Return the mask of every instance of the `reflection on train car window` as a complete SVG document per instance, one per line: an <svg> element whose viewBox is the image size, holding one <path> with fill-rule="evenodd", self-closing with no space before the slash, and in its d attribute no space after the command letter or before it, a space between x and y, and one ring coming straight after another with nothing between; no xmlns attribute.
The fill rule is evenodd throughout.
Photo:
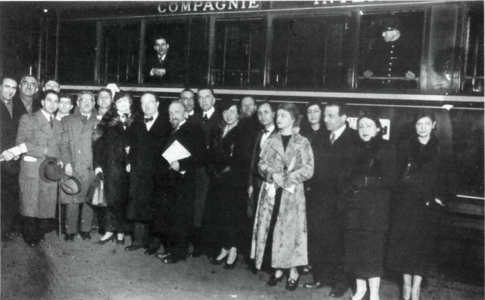
<svg viewBox="0 0 485 300"><path fill-rule="evenodd" d="M186 65L188 41L188 24L184 21L166 21L164 22L149 23L146 25L145 46L144 79L144 83L163 85L168 85L172 84L181 85L185 82ZM163 62L159 62L159 58L154 47L155 43L154 39L160 38L164 38L168 48L165 54ZM165 73L162 77L154 76L149 76L152 67L162 68Z"/></svg>
<svg viewBox="0 0 485 300"><path fill-rule="evenodd" d="M360 88L373 89L387 89L416 90L419 86L420 67L424 20L424 13L420 11L415 11L411 12L401 12L392 14L386 13L375 13L363 14L361 20L360 43L360 67L358 73L358 85Z"/></svg>
<svg viewBox="0 0 485 300"><path fill-rule="evenodd" d="M100 67L99 70L99 81L102 83L114 82L123 83L138 83L139 57L140 23L133 24L107 24L103 26Z"/></svg>
<svg viewBox="0 0 485 300"><path fill-rule="evenodd" d="M465 92L484 95L484 25L483 21L484 13L483 3L478 3L470 7L466 24L466 59L464 67L465 69L465 78L462 89Z"/></svg>
<svg viewBox="0 0 485 300"><path fill-rule="evenodd" d="M71 23L68 22L60 24L59 39L58 70L58 80L64 84L90 84L94 83L96 47L96 26L95 22L87 22Z"/></svg>
<svg viewBox="0 0 485 300"><path fill-rule="evenodd" d="M264 56L263 43L264 39L263 28L263 23L260 18L255 20L217 20L216 25L214 62L211 77L212 84L216 86L262 86L264 65Z"/></svg>
<svg viewBox="0 0 485 300"><path fill-rule="evenodd" d="M274 31L273 48L272 53L270 82L273 87L307 88L336 88L343 87L347 80L346 76L348 61L346 47L347 23L347 17L339 16L318 16L314 17L300 16L296 17L286 17L276 18L273 23Z"/></svg>

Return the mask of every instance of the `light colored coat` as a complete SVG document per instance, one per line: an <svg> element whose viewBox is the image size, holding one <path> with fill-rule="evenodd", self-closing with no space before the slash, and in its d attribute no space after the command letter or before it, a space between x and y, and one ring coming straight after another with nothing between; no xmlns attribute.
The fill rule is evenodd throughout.
<svg viewBox="0 0 485 300"><path fill-rule="evenodd" d="M39 175L39 168L41 164L46 157L60 158L60 153L61 137L63 129L60 121L53 119L53 129L49 122L40 110L32 114L26 114L21 117L16 142L17 145L25 143L28 151L25 155L37 158L37 161L26 161L22 158L19 178L20 188L20 204L19 211L23 216L41 218L55 218L58 187L58 182L43 182Z"/></svg>
<svg viewBox="0 0 485 300"><path fill-rule="evenodd" d="M61 199L62 203L84 203L85 201L86 192L94 179L92 141L92 133L94 128L98 122L97 117L97 111L93 109L89 118L84 125L82 119L82 115L78 107L76 108L73 114L65 117L62 119L62 123L64 130L61 142L63 143L62 149L70 151L61 152L61 159L66 164L71 163L76 177L82 182L82 189L80 193L75 195L68 195L61 190Z"/></svg>
<svg viewBox="0 0 485 300"><path fill-rule="evenodd" d="M278 216L273 233L272 256L271 264L273 268L289 268L308 264L306 207L303 182L313 177L314 165L313 153L309 141L305 138L298 134L293 134L289 141L285 151L283 146L281 134L278 133L269 137L262 149L258 166L260 172L266 180L261 189L254 226L251 253L251 258L255 259L255 264L258 269L261 267L275 201L275 197L265 187L273 182L272 177L273 173L285 172L285 179ZM292 194L286 189L290 187L295 186Z"/></svg>

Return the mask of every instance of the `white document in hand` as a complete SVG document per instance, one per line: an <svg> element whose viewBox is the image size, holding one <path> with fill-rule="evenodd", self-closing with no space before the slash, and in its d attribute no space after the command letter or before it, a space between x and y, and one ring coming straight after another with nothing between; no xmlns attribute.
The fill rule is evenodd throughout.
<svg viewBox="0 0 485 300"><path fill-rule="evenodd" d="M180 160L191 156L191 153L180 143L176 140L165 150L165 151L162 155L168 162L170 164L175 161L179 161Z"/></svg>

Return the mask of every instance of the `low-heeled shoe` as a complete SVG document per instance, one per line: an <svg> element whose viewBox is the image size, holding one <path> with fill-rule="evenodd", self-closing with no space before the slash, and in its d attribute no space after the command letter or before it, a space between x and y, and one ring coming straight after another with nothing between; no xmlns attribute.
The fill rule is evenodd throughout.
<svg viewBox="0 0 485 300"><path fill-rule="evenodd" d="M274 273L270 278L266 284L267 287L272 287L277 285L278 283L282 281L283 277L283 274L282 276L277 278Z"/></svg>
<svg viewBox="0 0 485 300"><path fill-rule="evenodd" d="M234 268L236 265L238 261L238 258L237 255L233 263L230 264L226 262L223 268L229 270L235 269Z"/></svg>

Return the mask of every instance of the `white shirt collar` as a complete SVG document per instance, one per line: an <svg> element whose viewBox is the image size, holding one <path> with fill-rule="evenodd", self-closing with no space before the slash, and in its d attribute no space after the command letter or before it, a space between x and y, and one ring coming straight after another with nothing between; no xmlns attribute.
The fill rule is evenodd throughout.
<svg viewBox="0 0 485 300"><path fill-rule="evenodd" d="M187 121L185 120L184 120L178 124L177 128L179 128Z"/></svg>
<svg viewBox="0 0 485 300"><path fill-rule="evenodd" d="M89 119L91 115L91 111L89 114L85 114L81 113L81 116L86 116L88 120Z"/></svg>
<svg viewBox="0 0 485 300"><path fill-rule="evenodd" d="M273 123L269 128L265 128L265 130L266 130L269 132L264 134L268 134L274 131L275 127L275 126Z"/></svg>
<svg viewBox="0 0 485 300"><path fill-rule="evenodd" d="M347 126L345 125L343 126L334 132L333 132L335 136L334 140L336 140L341 136L343 132L346 128Z"/></svg>
<svg viewBox="0 0 485 300"><path fill-rule="evenodd" d="M203 112L203 116L206 115L207 115L208 120L209 119L215 111L215 109L213 106L212 108L205 112Z"/></svg>
<svg viewBox="0 0 485 300"><path fill-rule="evenodd" d="M166 54L165 54L162 56L158 55L158 59L160 60L161 58L162 61L165 60Z"/></svg>
<svg viewBox="0 0 485 300"><path fill-rule="evenodd" d="M43 114L48 121L50 121L50 118L54 116L49 114L43 109L41 109L42 114Z"/></svg>

